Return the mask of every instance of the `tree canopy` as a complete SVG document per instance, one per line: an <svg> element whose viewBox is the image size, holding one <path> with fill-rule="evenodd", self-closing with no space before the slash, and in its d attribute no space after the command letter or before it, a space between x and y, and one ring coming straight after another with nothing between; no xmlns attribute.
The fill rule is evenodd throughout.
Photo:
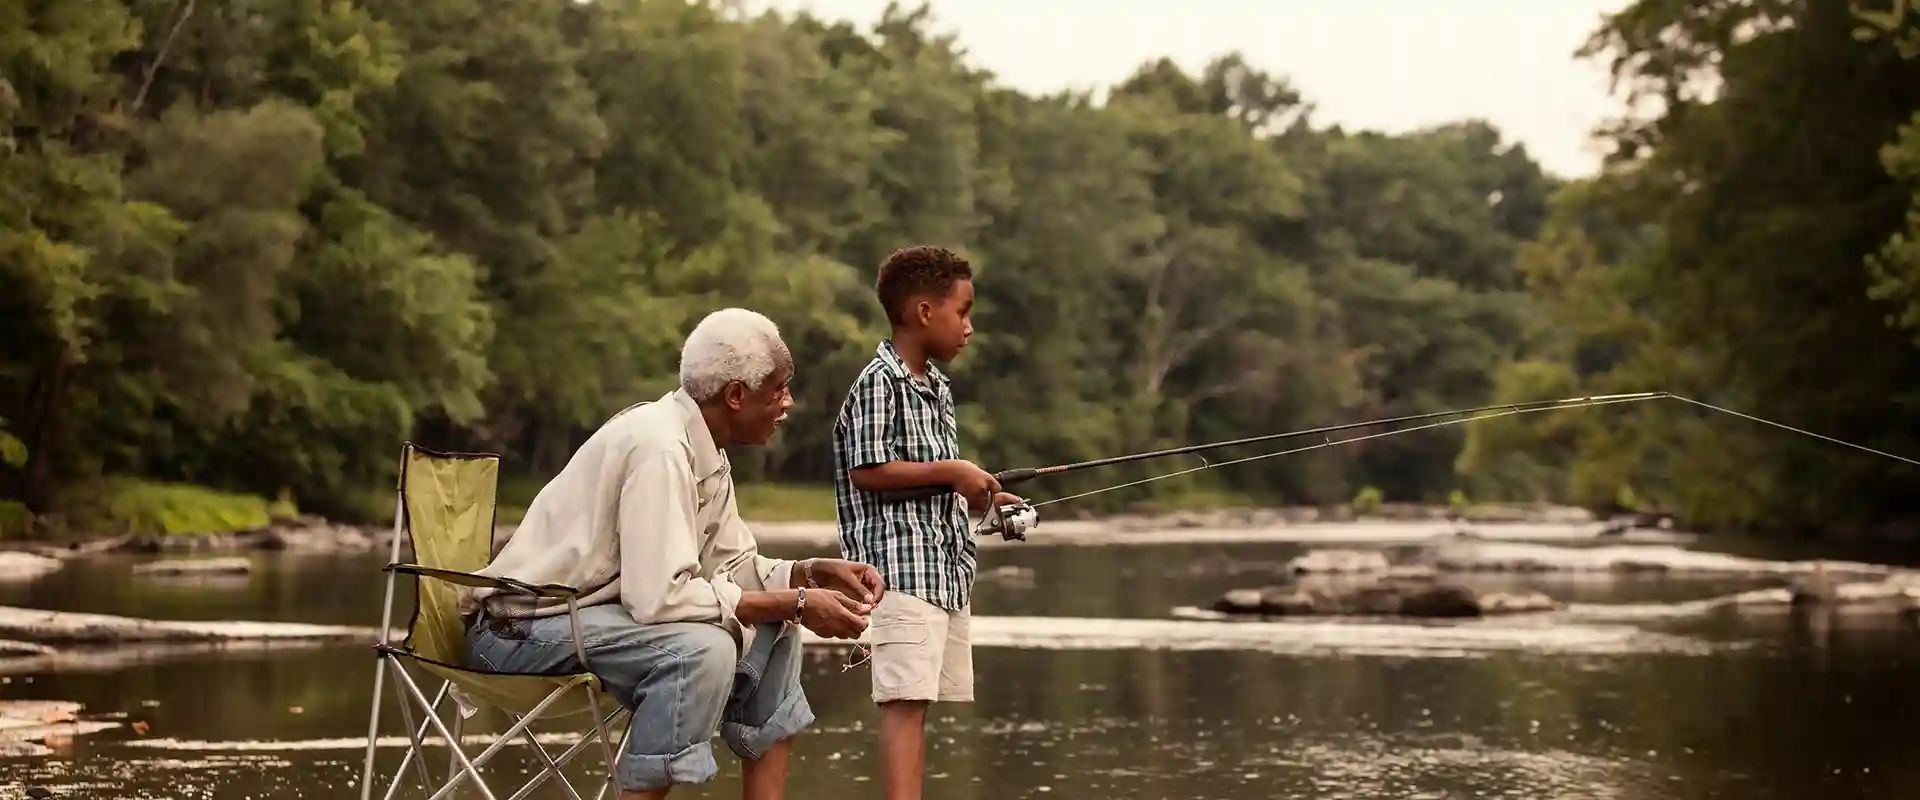
<svg viewBox="0 0 1920 800"><path fill-rule="evenodd" d="M1193 74L1164 59L1143 64L1104 96L1024 94L1002 86L916 8L893 7L871 30L805 16L749 15L728 2L422 0L374 4L337 0L0 0L0 494L53 510L107 476L144 476L281 496L328 514L358 516L388 481L400 441L501 452L515 471L549 475L607 414L673 386L680 336L707 311L745 305L776 319L801 361L793 419L771 447L742 460L748 480L826 481L831 421L846 386L886 332L871 280L889 250L918 242L956 247L978 268L975 346L953 366L966 454L993 469L1094 458L1142 448L1601 389L1670 389L1899 452L1920 452L1920 357L1920 73L1905 13L1875 18L1838 1L1643 0L1608 20L1592 42L1633 92L1665 103L1606 132L1620 152L1604 176L1571 182L1552 176L1491 124L1471 119L1396 136L1322 125L1297 87L1229 52ZM1849 452L1671 408L1585 411L1368 441L1088 499L1092 509L1202 488L1266 502L1337 503L1372 485L1394 500L1436 500L1462 488L1477 498L1663 504L1710 522L1884 520L1916 512L1915 477ZM1060 493L1167 468L1159 465L1049 483Z"/></svg>

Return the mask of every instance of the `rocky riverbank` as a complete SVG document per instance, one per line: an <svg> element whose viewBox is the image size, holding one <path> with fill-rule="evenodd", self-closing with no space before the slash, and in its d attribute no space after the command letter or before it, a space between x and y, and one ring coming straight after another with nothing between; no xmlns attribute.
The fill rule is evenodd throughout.
<svg viewBox="0 0 1920 800"><path fill-rule="evenodd" d="M1226 591L1211 607L1213 611L1236 615L1277 616L1317 615L1342 616L1471 617L1558 611L1564 605L1540 592L1480 592L1467 585L1474 577L1501 574L1593 574L1687 578L1742 578L1783 584L1685 604L1696 613L1722 608L1747 610L1809 608L1875 613L1920 614L1920 572L1873 564L1838 561L1774 561L1662 546L1561 547L1526 543L1443 539L1421 547L1394 549L1321 549L1298 556L1287 565L1294 582Z"/></svg>
<svg viewBox="0 0 1920 800"><path fill-rule="evenodd" d="M1480 592L1461 584L1440 580L1431 573L1409 570L1356 579L1308 582L1227 591L1211 608L1216 612L1270 616L1379 616L1423 618L1461 618L1558 610L1560 604L1538 592Z"/></svg>
<svg viewBox="0 0 1920 800"><path fill-rule="evenodd" d="M25 643L30 646L64 647L159 643L211 643L279 641L294 642L372 642L377 640L379 628L274 622L155 620L110 615L0 606L0 641Z"/></svg>
<svg viewBox="0 0 1920 800"><path fill-rule="evenodd" d="M128 553L201 553L258 551L359 552L391 544L393 534L390 527L370 527L335 523L318 517L304 517L255 529L223 533L153 535L132 534L67 542L8 542L8 549L59 559L93 555Z"/></svg>
<svg viewBox="0 0 1920 800"><path fill-rule="evenodd" d="M0 700L0 757L46 757L71 748L74 737L110 730L119 726L117 719L82 717L83 705L68 701L25 700ZM21 796L36 797L35 792L29 791Z"/></svg>
<svg viewBox="0 0 1920 800"><path fill-rule="evenodd" d="M1884 565L1832 560L1778 561L1654 544L1569 547L1531 542L1478 540L1464 537L1439 537L1414 547L1370 549L1315 549L1292 560L1288 566L1295 574L1377 574L1404 567L1454 574L1499 573L1569 573L1658 574L1693 577L1757 578L1807 576L1815 572L1851 579L1881 579L1898 570Z"/></svg>

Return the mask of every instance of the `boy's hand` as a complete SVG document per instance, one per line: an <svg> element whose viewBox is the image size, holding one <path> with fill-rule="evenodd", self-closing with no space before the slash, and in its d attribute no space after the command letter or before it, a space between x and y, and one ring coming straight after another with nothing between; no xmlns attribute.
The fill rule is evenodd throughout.
<svg viewBox="0 0 1920 800"><path fill-rule="evenodd" d="M876 568L868 564L841 559L815 558L807 560L800 572L811 579L813 587L837 591L861 602L870 604L877 603L884 590L884 583Z"/></svg>
<svg viewBox="0 0 1920 800"><path fill-rule="evenodd" d="M868 626L867 614L871 607L837 591L828 590L809 594L799 622L806 628L823 637L841 639L856 639Z"/></svg>
<svg viewBox="0 0 1920 800"><path fill-rule="evenodd" d="M970 461L958 460L948 463L952 473L950 484L967 499L972 509L976 512L988 507L994 495L1000 488L999 482L993 475Z"/></svg>

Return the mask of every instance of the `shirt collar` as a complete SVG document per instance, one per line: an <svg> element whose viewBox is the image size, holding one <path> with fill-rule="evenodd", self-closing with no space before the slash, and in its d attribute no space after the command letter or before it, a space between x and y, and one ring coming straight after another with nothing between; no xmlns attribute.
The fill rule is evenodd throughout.
<svg viewBox="0 0 1920 800"><path fill-rule="evenodd" d="M912 380L912 374L890 339L881 341L876 350L877 355L895 377L902 380ZM927 364L930 381L934 386L945 386L948 382L947 377L930 359Z"/></svg>
<svg viewBox="0 0 1920 800"><path fill-rule="evenodd" d="M717 448L697 402L683 388L676 390L670 395L681 413L694 459L693 468L697 479L704 480L726 470L729 464L726 455Z"/></svg>

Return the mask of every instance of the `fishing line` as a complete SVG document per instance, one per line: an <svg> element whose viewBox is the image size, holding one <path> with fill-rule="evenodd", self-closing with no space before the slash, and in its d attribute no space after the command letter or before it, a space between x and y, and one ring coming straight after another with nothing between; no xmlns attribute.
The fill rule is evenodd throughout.
<svg viewBox="0 0 1920 800"><path fill-rule="evenodd" d="M1037 508L1208 470L1395 435L1520 414L1666 399L1674 400L1918 466L1920 461L1668 392L1640 392L1527 402L1418 414L1160 450L1049 467L1008 470L994 475L1003 488L1045 475L1250 444L1322 434L1358 428L1447 417L1456 418L1324 442L1215 463L1199 455L1203 465L1035 503L1026 502L990 509L976 533L999 533L1008 539L1023 539L1025 530L1037 523ZM952 487L927 487L905 493L905 497L926 496Z"/></svg>
<svg viewBox="0 0 1920 800"><path fill-rule="evenodd" d="M995 480L1004 488L1043 476L1151 459L1336 432L1353 429L1494 411L1579 407L1594 401L1636 401L1671 396L1661 392L1641 392L1513 403L1415 414L1229 440L1044 467L1005 470L994 474ZM880 493L884 499L895 502L925 499L953 492L955 487L944 485L917 487Z"/></svg>
<svg viewBox="0 0 1920 800"><path fill-rule="evenodd" d="M1781 423L1768 420L1694 399L1668 393L1661 393L1662 396L1792 432L1871 453L1912 465L1920 466L1920 460L1883 451Z"/></svg>
<svg viewBox="0 0 1920 800"><path fill-rule="evenodd" d="M1504 410L1342 439L1332 439L1319 443L1195 467L1030 504L1034 508L1086 497L1212 469L1378 438L1465 423L1471 421L1553 410L1628 403L1659 398L1659 394L1582 398L1572 401L1556 401L1552 404Z"/></svg>
<svg viewBox="0 0 1920 800"><path fill-rule="evenodd" d="M1920 460L1891 453L1668 392L1641 392L1519 403L1419 414L1162 450L1050 467L1009 470L994 475L1004 485L1019 483L1044 475L1223 448L1375 426L1453 416L1457 418L1318 443L1214 463L1200 455L1203 465L1026 505L1022 514L1029 515L1037 508L1204 471L1340 445L1482 420L1553 410L1583 408L1666 399L1670 399L1917 466ZM871 657L871 650L856 642L842 668L842 672L858 667ZM885 493L901 500L953 491L951 487L924 487L903 492ZM1008 537L1024 539L1024 529L1032 524L1032 516L1020 520ZM1006 509L994 508L988 515L1004 525Z"/></svg>

